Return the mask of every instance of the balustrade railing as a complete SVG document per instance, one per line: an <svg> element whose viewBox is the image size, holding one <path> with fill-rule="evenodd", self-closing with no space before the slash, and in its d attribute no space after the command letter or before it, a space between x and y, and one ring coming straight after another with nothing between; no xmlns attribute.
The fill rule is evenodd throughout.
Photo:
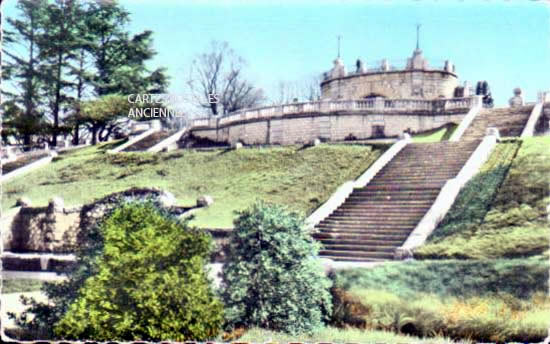
<svg viewBox="0 0 550 344"><path fill-rule="evenodd" d="M235 122L257 119L281 117L285 115L307 113L328 113L336 111L360 111L369 110L381 112L432 111L435 113L442 110L449 110L468 109L474 105L474 98L469 97L467 98L435 99L433 100L409 99L386 99L382 98L353 100L319 101L300 103L288 104L241 110L220 118L202 118L193 120L191 127L212 127L218 125L224 125Z"/></svg>

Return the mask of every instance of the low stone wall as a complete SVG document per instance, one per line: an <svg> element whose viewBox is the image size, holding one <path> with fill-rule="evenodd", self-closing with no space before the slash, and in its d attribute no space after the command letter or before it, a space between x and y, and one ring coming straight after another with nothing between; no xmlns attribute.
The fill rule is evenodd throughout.
<svg viewBox="0 0 550 344"><path fill-rule="evenodd" d="M161 190L152 188L133 188L128 190L112 194L87 205L72 207L64 207L62 199L56 198L52 199L47 207L34 207L26 205L21 207L17 213L10 216L2 218L4 250L15 252L45 252L56 253L73 252L76 245L81 244L88 230L94 226L103 216L117 205L121 199L126 200L150 197L158 199L161 203L166 205L175 216L182 214L189 209L173 206L172 196Z"/></svg>
<svg viewBox="0 0 550 344"><path fill-rule="evenodd" d="M211 125L193 127L191 131L194 136L211 140L217 142L225 142L231 144L238 142L254 145L259 144L307 144L318 138L324 141L343 141L349 139L365 139L381 137L395 137L404 132L416 133L437 128L446 123L452 122L458 124L466 115L468 109L462 109L435 114L428 111L413 111L406 113L374 113L370 111L336 111L328 114L322 113L305 113L286 115L282 117L245 119L224 124L219 123Z"/></svg>

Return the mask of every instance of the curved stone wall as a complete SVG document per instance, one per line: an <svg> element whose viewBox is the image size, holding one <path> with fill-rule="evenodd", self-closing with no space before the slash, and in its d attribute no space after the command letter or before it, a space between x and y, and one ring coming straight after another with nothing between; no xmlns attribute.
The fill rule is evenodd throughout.
<svg viewBox="0 0 550 344"><path fill-rule="evenodd" d="M321 99L325 100L348 99L359 99L371 96L381 96L392 99L422 99L453 98L455 87L459 86L457 75L448 71L440 70L400 70L396 71L372 72L361 74L355 74L327 80L321 83Z"/></svg>
<svg viewBox="0 0 550 344"><path fill-rule="evenodd" d="M404 99L396 100L372 99L364 100L324 101L292 104L239 111L226 117L195 119L190 126L190 134L197 138L207 139L215 142L232 144L236 142L247 144L279 144L284 145L309 143L318 138L325 141L341 141L349 139L362 139L388 137L395 137L406 131L413 133L438 128L449 122L459 123L478 99L473 98L464 98L425 100Z"/></svg>

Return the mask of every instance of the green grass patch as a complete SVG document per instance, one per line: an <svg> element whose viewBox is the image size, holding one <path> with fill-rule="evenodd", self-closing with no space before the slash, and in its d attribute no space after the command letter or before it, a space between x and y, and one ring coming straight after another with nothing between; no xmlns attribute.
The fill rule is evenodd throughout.
<svg viewBox="0 0 550 344"><path fill-rule="evenodd" d="M64 153L48 166L6 183L2 203L5 210L13 207L17 198L26 196L37 206L44 206L52 196L61 196L67 205L78 205L87 203L111 193L125 190L132 187L158 187L173 193L181 205L194 205L197 197L207 194L214 198L214 204L208 208L198 211L192 224L202 227L231 228L235 211L246 208L258 199L290 206L295 210L309 213L319 206L344 182L355 179L379 157L384 149L374 149L369 146L339 145L322 145L305 149L297 146L232 150L217 150L205 152L186 150L167 153L126 153L110 155L105 151L117 143L110 143L93 147L88 147Z"/></svg>
<svg viewBox="0 0 550 344"><path fill-rule="evenodd" d="M35 291L39 291L45 282L40 280L30 279L4 279L2 283L2 294L13 293L30 292Z"/></svg>
<svg viewBox="0 0 550 344"><path fill-rule="evenodd" d="M550 178L550 139L546 137L525 139L512 162L515 142L500 143L480 173L473 178L460 193L449 213L429 238L428 243L415 251L415 257L421 259L439 259L460 258L483 259L507 257L511 258L537 256L548 250L550 234L547 221L546 207L550 202L549 192Z"/></svg>
<svg viewBox="0 0 550 344"><path fill-rule="evenodd" d="M392 332L356 329L350 328L346 329L342 329L331 327L327 327L309 334L295 335L255 328L247 330L242 337L239 338L239 342L266 343L289 343L296 342L319 343L323 342L342 343L427 343L454 343L450 340L441 337L425 339L406 335L399 335Z"/></svg>
<svg viewBox="0 0 550 344"><path fill-rule="evenodd" d="M546 293L548 289L548 261L544 259L501 259L497 260L459 260L417 261L398 263L389 263L369 269L361 268L335 271L335 286L348 290L353 288L370 289L376 289L390 292L404 298L410 298L419 293L427 293L437 295L441 297L468 297L493 295L503 293L509 294L517 298L526 299L538 292Z"/></svg>
<svg viewBox="0 0 550 344"><path fill-rule="evenodd" d="M457 127L457 125L453 123L447 123L441 127L415 134L412 136L413 141L418 143L433 142L447 141L455 131Z"/></svg>

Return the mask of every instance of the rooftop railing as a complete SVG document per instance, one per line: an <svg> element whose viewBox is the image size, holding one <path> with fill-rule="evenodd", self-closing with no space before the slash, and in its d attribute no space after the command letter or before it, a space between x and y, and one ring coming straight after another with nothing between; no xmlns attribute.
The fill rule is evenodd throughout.
<svg viewBox="0 0 550 344"><path fill-rule="evenodd" d="M356 64L352 65L346 65L345 68L346 72L345 76L359 75L364 74L377 73L391 71L402 71L409 70L408 65L408 61L403 59L397 60L389 60L381 60L365 63L363 65L363 70L360 70ZM428 67L424 70L432 70L441 71L445 70L445 60L430 60ZM328 71L324 73L323 72L322 77L323 81L332 79L331 75L331 71Z"/></svg>
<svg viewBox="0 0 550 344"><path fill-rule="evenodd" d="M381 98L353 100L316 101L310 102L296 103L242 110L235 112L223 117L213 117L196 119L192 121L191 128L202 127L214 127L242 121L264 119L282 117L286 115L312 113L324 114L339 111L345 111L349 112L370 110L381 113L416 111L426 111L436 113L442 113L452 110L468 109L474 105L476 97L469 97L467 98L435 99L431 100L407 99L387 99Z"/></svg>

